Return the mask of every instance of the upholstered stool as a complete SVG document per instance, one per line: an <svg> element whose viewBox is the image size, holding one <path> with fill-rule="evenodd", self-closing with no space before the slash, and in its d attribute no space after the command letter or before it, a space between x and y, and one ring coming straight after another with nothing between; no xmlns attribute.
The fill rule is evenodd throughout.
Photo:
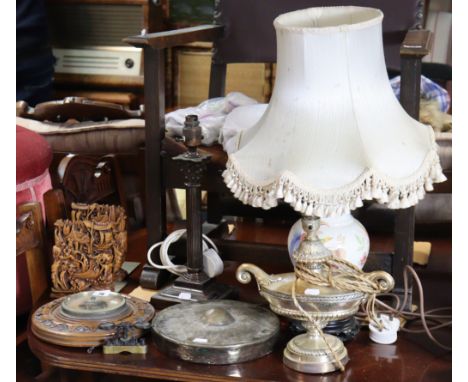
<svg viewBox="0 0 468 382"><path fill-rule="evenodd" d="M52 152L48 143L38 134L17 125L16 130L16 206L28 202L40 202L44 212L43 197L44 193L51 189L51 180L48 169L52 159ZM25 256L22 254L16 257L16 271L17 315L27 312L31 307L31 295Z"/></svg>
<svg viewBox="0 0 468 382"><path fill-rule="evenodd" d="M52 159L52 152L50 147L46 140L38 134L31 131L20 126L16 126L16 198L17 204L29 201L37 201L42 202L42 195L51 188L51 182L48 169Z"/></svg>

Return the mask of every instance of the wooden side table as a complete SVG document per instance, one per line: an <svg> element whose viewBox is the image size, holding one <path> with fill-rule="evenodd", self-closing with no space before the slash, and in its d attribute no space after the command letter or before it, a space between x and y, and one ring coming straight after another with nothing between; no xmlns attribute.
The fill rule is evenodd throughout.
<svg viewBox="0 0 468 382"><path fill-rule="evenodd" d="M46 343L38 339L29 330L28 339L30 348L46 369L59 368L64 380L126 381L138 382L142 378L177 381L195 381L206 382L235 380L240 381L318 381L325 382L344 381L351 382L376 381L383 382L448 381L451 377L451 362L450 353L438 349L428 342L424 336L415 336L400 333L397 343L390 345L378 345L369 340L367 330L363 330L354 340L346 344L351 359L344 373L337 372L323 376L302 374L288 368L282 364L282 350L287 342L294 334L289 331L286 322L282 321L281 335L272 354L254 361L237 364L216 366L195 364L168 357L160 352L150 338L148 338L149 349L146 355L121 354L117 355L105 355L98 349L89 355L85 349L68 348ZM235 282L234 272L239 263L227 262L225 271L220 281L238 286L241 300L255 302L264 302L253 284L241 285ZM125 288L124 292L129 292L136 284Z"/></svg>

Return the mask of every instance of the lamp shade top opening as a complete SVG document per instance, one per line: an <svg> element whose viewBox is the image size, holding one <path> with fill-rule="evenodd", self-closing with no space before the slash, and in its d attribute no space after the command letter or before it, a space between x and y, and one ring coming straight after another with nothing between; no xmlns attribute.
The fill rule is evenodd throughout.
<svg viewBox="0 0 468 382"><path fill-rule="evenodd" d="M383 13L380 9L354 6L339 6L335 7L328 7L310 8L291 12L278 16L274 21L275 30L282 29L297 30L303 32L332 32L338 30L356 29L363 28L370 25L380 23L383 18Z"/></svg>
<svg viewBox="0 0 468 382"><path fill-rule="evenodd" d="M433 183L445 180L440 166L433 130L410 117L401 106L391 89L385 65L382 38L382 12L376 9L357 7L327 7L301 10L278 16L274 21L277 39L277 64L275 85L269 105L256 124L239 134L237 150L230 154L223 176L228 187L239 200L246 204L267 209L274 207L282 199L303 215L324 217L341 215L363 205L363 201L373 199L392 208L406 208L416 204L432 187Z"/></svg>

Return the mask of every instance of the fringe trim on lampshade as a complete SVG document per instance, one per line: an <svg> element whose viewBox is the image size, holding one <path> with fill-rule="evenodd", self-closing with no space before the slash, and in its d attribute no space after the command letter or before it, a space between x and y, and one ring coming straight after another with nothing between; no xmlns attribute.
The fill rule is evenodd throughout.
<svg viewBox="0 0 468 382"><path fill-rule="evenodd" d="M427 191L433 191L433 183L443 182L447 179L442 172L436 146L427 155L423 163L415 173L405 179L392 179L371 169L366 170L355 182L340 189L328 190L306 190L293 173L285 171L276 179L261 185L252 183L238 166L235 159L230 156L223 174L224 181L235 197L245 204L266 209L278 206L278 200L282 199L297 211L307 216L330 217L344 214L363 206L363 201L375 199L378 203L387 205L389 209L399 209L406 208L416 205L424 196Z"/></svg>

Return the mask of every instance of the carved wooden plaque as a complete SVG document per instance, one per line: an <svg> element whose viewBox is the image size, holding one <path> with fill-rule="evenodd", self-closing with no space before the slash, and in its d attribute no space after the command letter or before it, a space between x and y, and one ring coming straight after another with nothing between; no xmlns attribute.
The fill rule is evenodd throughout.
<svg viewBox="0 0 468 382"><path fill-rule="evenodd" d="M71 220L58 220L55 224L55 243L53 249L53 260L51 275L54 293L72 293L92 289L111 289L115 280L121 279L121 267L125 259L127 248L126 215L123 208L119 206L93 204L89 205L72 203Z"/></svg>

